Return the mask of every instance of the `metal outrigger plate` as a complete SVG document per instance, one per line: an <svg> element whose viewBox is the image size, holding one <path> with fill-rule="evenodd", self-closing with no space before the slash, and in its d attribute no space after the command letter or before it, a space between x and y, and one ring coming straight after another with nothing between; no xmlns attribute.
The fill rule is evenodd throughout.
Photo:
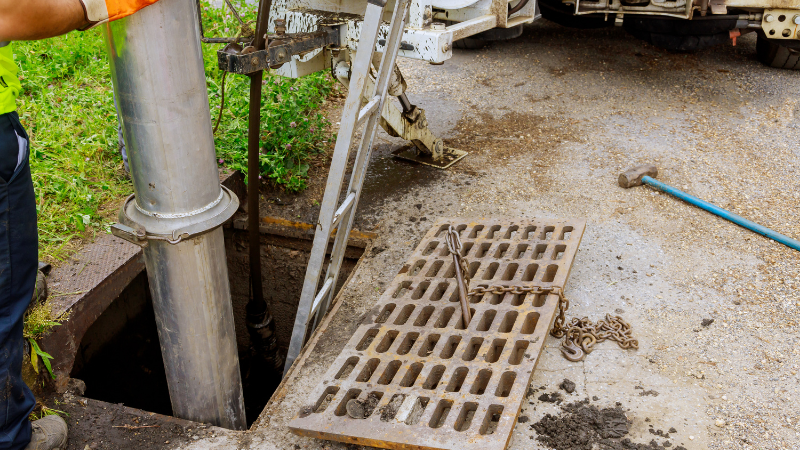
<svg viewBox="0 0 800 450"><path fill-rule="evenodd" d="M534 287L563 289L586 224L579 220L485 220L441 219L430 230L314 390L289 427L295 434L391 449L438 449L503 450L507 446L531 377L557 310L559 296L553 293L491 294L471 296L472 321L465 327L461 318L454 263L443 237L451 223L460 234L471 277L471 287Z"/></svg>
<svg viewBox="0 0 800 450"><path fill-rule="evenodd" d="M439 160L435 160L430 156L417 151L415 146L411 145L397 150L393 152L396 157L407 160L427 165L441 169L446 169L467 156L468 152L448 147L444 147L442 156Z"/></svg>

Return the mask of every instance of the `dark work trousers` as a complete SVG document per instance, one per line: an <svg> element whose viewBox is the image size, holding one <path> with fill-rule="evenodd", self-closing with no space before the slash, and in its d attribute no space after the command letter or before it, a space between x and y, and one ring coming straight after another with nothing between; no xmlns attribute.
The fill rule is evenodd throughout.
<svg viewBox="0 0 800 450"><path fill-rule="evenodd" d="M38 247L35 200L30 168L28 160L27 135L20 122L16 112L0 115L0 450L13 449L23 449L30 442L31 428L28 417L35 404L34 396L22 379L21 372L24 354L23 327L23 317L32 297L37 273Z"/></svg>

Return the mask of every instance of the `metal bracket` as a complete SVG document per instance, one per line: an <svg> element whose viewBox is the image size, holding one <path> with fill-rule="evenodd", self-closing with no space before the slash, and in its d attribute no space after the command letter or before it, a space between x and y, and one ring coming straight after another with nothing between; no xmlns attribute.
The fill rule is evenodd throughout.
<svg viewBox="0 0 800 450"><path fill-rule="evenodd" d="M800 40L800 10L780 9L768 9L763 12L761 27L766 36L771 39L796 40Z"/></svg>
<svg viewBox="0 0 800 450"><path fill-rule="evenodd" d="M380 125L391 136L400 137L413 143L414 145L392 152L397 157L438 168L445 169L466 156L467 152L451 148L445 147L442 140L432 133L428 126L428 122L424 110L409 103L409 111L403 112L393 102L386 101L380 116ZM349 86L350 80L350 66L343 58L332 63L334 75L343 85ZM373 90L374 80L368 76L365 81L366 92ZM364 97L362 102L369 102L368 98Z"/></svg>
<svg viewBox="0 0 800 450"><path fill-rule="evenodd" d="M149 240L162 240L172 244L176 244L182 241L205 233L220 226L231 217L238 209L239 201L236 195L230 190L224 186L220 186L222 191L220 201L211 207L199 213L175 218L162 218L150 216L142 213L136 205L135 195L130 195L125 201L119 213L119 222L111 226L111 231L113 235L137 245L146 246Z"/></svg>
<svg viewBox="0 0 800 450"><path fill-rule="evenodd" d="M402 112L392 103L387 102L384 106L381 116L380 124L389 135L400 137L413 143L413 145L398 150L392 153L400 158L442 169L446 169L467 155L466 151L445 147L443 141L431 132L424 110L413 105L410 111L406 113Z"/></svg>
<svg viewBox="0 0 800 450"><path fill-rule="evenodd" d="M231 73L246 74L278 67L291 61L293 56L302 54L331 45L338 45L340 41L340 30L338 26L325 26L315 32L309 33L284 34L272 35L267 49L259 51L247 51L253 47L242 48L240 45L233 43L218 51L218 64L220 69Z"/></svg>

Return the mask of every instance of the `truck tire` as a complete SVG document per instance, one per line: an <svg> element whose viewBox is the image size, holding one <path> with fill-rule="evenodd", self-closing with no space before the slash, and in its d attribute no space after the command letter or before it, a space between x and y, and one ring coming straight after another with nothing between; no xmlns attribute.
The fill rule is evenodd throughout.
<svg viewBox="0 0 800 450"><path fill-rule="evenodd" d="M698 17L692 20L646 16L626 16L623 25L630 34L659 48L677 52L695 52L716 46L730 41L729 31L735 28L739 16L714 16Z"/></svg>
<svg viewBox="0 0 800 450"><path fill-rule="evenodd" d="M656 47L670 51L677 52L692 53L716 46L731 41L728 32L711 35L684 35L653 33L639 30L630 30L629 28L628 32L632 35L651 44Z"/></svg>
<svg viewBox="0 0 800 450"><path fill-rule="evenodd" d="M543 17L547 20L568 28L585 29L592 29L610 27L614 25L615 15L609 15L607 21L604 14L574 15L574 6L564 4L561 0L539 0L538 6Z"/></svg>
<svg viewBox="0 0 800 450"><path fill-rule="evenodd" d="M757 55L759 60L764 64L770 67L793 70L800 70L800 48L791 48L785 45L782 45L781 41L769 39L759 34L757 42Z"/></svg>
<svg viewBox="0 0 800 450"><path fill-rule="evenodd" d="M477 34L471 37L465 38L455 41L453 45L455 48L475 50L485 47L488 43L493 41L508 40L516 38L522 35L523 31L523 25L519 25L509 28L495 28Z"/></svg>
<svg viewBox="0 0 800 450"><path fill-rule="evenodd" d="M480 49L486 46L490 42L488 41L472 38L464 38L454 42L453 45L455 48L467 50L475 50Z"/></svg>

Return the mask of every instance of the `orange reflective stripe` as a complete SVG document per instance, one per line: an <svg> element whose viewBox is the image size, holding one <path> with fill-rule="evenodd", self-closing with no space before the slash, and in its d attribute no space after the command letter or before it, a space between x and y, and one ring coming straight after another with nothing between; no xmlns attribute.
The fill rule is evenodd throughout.
<svg viewBox="0 0 800 450"><path fill-rule="evenodd" d="M157 2L159 0L106 0L107 7L110 21L117 20L130 15L140 10L145 7Z"/></svg>

